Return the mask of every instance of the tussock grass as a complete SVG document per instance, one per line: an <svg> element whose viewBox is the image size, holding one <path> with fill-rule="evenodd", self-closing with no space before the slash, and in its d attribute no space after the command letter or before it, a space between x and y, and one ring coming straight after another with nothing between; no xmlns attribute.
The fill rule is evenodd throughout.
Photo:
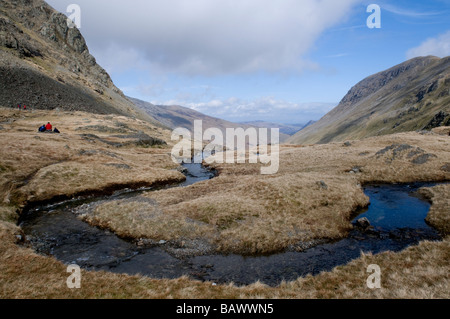
<svg viewBox="0 0 450 319"><path fill-rule="evenodd" d="M220 172L220 177L181 189L171 189L148 193L146 197L155 200L159 208L170 219L179 221L179 230L174 222L162 237L166 240L173 240L185 233L183 221L187 218L207 225L204 236L220 251L244 254L261 254L277 252L296 245L300 242L322 239L335 239L344 237L352 227L350 221L357 209L368 205L369 201L363 192L361 185L374 182L393 183L424 181L441 181L450 179L450 173L441 167L450 161L450 146L448 138L439 134L402 133L397 135L366 139L361 141L352 141L348 144L338 143L301 147L283 147L280 156L280 170L276 175L268 176L261 175L259 165L243 164L218 164L210 165ZM146 232L141 232L140 236L155 239L160 239L154 237L153 226ZM120 228L130 228L130 233L133 227L120 223ZM106 222L113 218L102 215ZM199 234L193 232L189 239Z"/></svg>
<svg viewBox="0 0 450 319"><path fill-rule="evenodd" d="M47 200L60 196L69 196L79 193L117 188L147 186L179 182L186 178L174 169L178 166L172 162L169 155L170 147L144 148L136 146L115 147L113 143L120 141L126 144L129 139L118 138L113 134L96 132L97 128L105 126L122 130L124 136L132 136L140 132L152 137L170 141L170 132L152 126L142 121L119 116L111 117L78 112L42 111L31 111L23 112L1 109L0 120L3 124L4 129L0 131L1 136L0 143L3 155L0 161L0 194L2 202L21 205L26 202ZM60 134L38 133L36 128L49 121L62 132ZM84 134L94 135L98 138L86 138Z"/></svg>
<svg viewBox="0 0 450 319"><path fill-rule="evenodd" d="M327 180L328 190L323 190L317 184L321 177L316 174L304 174L298 173L290 176L262 177L244 176L237 180L234 176L222 176L205 183L200 183L180 190L176 189L164 190L147 194L149 198L156 200L165 213L176 218L187 217L210 225L212 231L208 237L222 252L231 252L245 254L275 253L301 241L307 241L320 238L340 238L351 227L348 221L350 215L357 208L368 204L367 198L351 178L331 177ZM342 196L343 192L347 193L348 197Z"/></svg>
<svg viewBox="0 0 450 319"><path fill-rule="evenodd" d="M445 235L449 235L450 233L450 184L446 184L428 188L423 188L418 192L423 195L430 200L433 204L427 216L426 221Z"/></svg>
<svg viewBox="0 0 450 319"><path fill-rule="evenodd" d="M11 206L0 206L0 221L4 221L8 222L15 223L18 221L18 216L16 208Z"/></svg>
<svg viewBox="0 0 450 319"><path fill-rule="evenodd" d="M196 223L187 219L174 218L167 214L161 212L155 203L148 201L141 201L120 200L107 203L95 208L92 213L82 216L83 220L97 227L111 229L119 236L125 238L151 238L157 240L165 240L204 236L207 232L207 226L200 223Z"/></svg>
<svg viewBox="0 0 450 319"><path fill-rule="evenodd" d="M44 200L63 195L69 195L85 191L102 190L115 186L174 182L183 179L170 158L170 133L137 120L79 113L37 111L24 113L2 109L0 115L3 129L0 133L1 156L0 162L0 298L285 298L449 298L449 237L440 242L424 242L398 253L388 252L376 255L364 255L348 264L314 277L309 276L272 288L259 283L243 287L232 285L214 285L184 277L174 280L156 280L144 277L82 271L82 289L68 290L66 266L52 258L38 255L30 249L15 244L21 237L21 229L15 225L17 208L29 201ZM350 142L347 146L340 143L309 146L282 146L280 152L280 171L274 176L260 176L260 166L247 164L235 165L219 164L210 165L220 171L220 176L188 187L151 192L131 200L119 200L100 205L82 218L95 225L113 230L122 237L160 239L205 238L219 250L252 254L278 251L302 241L324 238L337 238L347 235L352 215L358 207L367 205L368 201L361 188L362 184L376 182L444 181L450 178L446 165L450 162L449 137L440 130L431 134L405 133ZM427 220L448 235L448 184L421 191L433 204ZM166 140L169 144L161 148L144 148L136 146L115 147L103 141L119 142L124 139L111 136L118 134L116 129L125 130L125 134L141 131L150 136ZM368 264L378 264L382 270L382 290L369 290L366 285ZM63 132L59 135L37 134L37 128L49 120ZM412 162L415 158L429 153L419 165ZM84 138L81 134L95 134L97 138ZM398 149L395 145L410 145Z"/></svg>

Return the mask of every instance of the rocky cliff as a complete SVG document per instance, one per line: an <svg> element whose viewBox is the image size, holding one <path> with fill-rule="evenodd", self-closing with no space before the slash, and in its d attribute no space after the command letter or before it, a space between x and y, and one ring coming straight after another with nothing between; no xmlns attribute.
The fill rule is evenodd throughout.
<svg viewBox="0 0 450 319"><path fill-rule="evenodd" d="M359 139L372 136L377 136L401 132L428 129L448 123L450 110L450 57L442 59L430 56L412 59L387 70L368 77L354 86L342 100L338 106L327 114L319 121L301 131L288 140L292 143L302 144L325 143L350 139Z"/></svg>
<svg viewBox="0 0 450 319"><path fill-rule="evenodd" d="M78 110L96 113L113 113L132 116L147 120L156 123L152 118L134 106L114 84L107 72L97 64L96 60L90 53L83 36L76 27L69 27L66 16L56 11L45 2L41 0L0 0L0 105L13 107L19 103L25 104L35 109L51 109Z"/></svg>

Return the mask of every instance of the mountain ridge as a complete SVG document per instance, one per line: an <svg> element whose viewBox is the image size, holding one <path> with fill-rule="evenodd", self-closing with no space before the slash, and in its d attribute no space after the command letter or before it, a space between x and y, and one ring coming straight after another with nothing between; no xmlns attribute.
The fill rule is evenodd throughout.
<svg viewBox="0 0 450 319"><path fill-rule="evenodd" d="M386 70L365 78L349 90L337 107L332 110L316 123L306 128L287 140L290 144L320 144L389 134L407 131L422 130L439 112L450 113L450 57L442 58L427 56L412 59Z"/></svg>
<svg viewBox="0 0 450 319"><path fill-rule="evenodd" d="M194 120L202 120L203 129L212 128L218 128L223 132L225 132L227 128L240 128L247 129L252 127L257 128L260 127L249 123L235 123L218 118L206 115L195 110L185 107L177 105L157 105L135 98L127 96L127 98L150 116L170 129L174 129L179 127L186 128L192 132L194 129ZM283 142L288 139L289 135L284 134L280 131L280 141ZM276 128L269 126L264 126L267 128Z"/></svg>

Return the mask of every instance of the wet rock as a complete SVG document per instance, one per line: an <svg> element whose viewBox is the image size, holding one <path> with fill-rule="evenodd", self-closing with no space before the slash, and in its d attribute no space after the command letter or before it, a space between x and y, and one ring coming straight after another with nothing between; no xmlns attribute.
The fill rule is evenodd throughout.
<svg viewBox="0 0 450 319"><path fill-rule="evenodd" d="M369 237L374 238L380 238L380 232L377 230L371 225L364 229L364 231Z"/></svg>
<svg viewBox="0 0 450 319"><path fill-rule="evenodd" d="M187 173L188 175L188 170L187 168L183 166L179 166L178 168L177 166L177 171L179 171L181 173L186 175Z"/></svg>
<svg viewBox="0 0 450 319"><path fill-rule="evenodd" d="M365 217L361 218L356 221L356 226L361 227L359 228L367 229L371 226L370 221Z"/></svg>

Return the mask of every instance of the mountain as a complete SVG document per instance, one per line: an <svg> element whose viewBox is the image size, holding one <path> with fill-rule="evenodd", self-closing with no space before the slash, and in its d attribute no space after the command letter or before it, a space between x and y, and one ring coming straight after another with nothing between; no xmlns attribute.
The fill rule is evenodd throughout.
<svg viewBox="0 0 450 319"><path fill-rule="evenodd" d="M450 57L440 58L429 56L415 58L387 70L368 77L354 86L342 100L338 106L327 114L320 120L291 137L287 142L295 144L320 144L389 134L401 132L428 129L442 125L450 125Z"/></svg>
<svg viewBox="0 0 450 319"><path fill-rule="evenodd" d="M77 28L68 26L67 17L63 14L58 12L42 0L0 0L0 105L7 107L14 107L20 103L36 109L58 109L73 111L83 111L102 114L118 114L136 117L157 124L155 120L134 106L114 84L107 72L97 64L96 59L90 54L84 38Z"/></svg>
<svg viewBox="0 0 450 319"><path fill-rule="evenodd" d="M169 128L174 129L179 127L186 128L193 132L194 126L194 120L203 120L203 129L212 128L218 128L224 132L225 132L227 128L240 128L247 129L251 127L258 128L262 126L252 125L251 122L247 123L236 123L209 116L189 108L176 105L166 105L168 106L157 105L134 98L128 97L135 105L156 120ZM280 141L284 142L289 136L280 132ZM268 128L276 128L279 126L263 126Z"/></svg>
<svg viewBox="0 0 450 319"><path fill-rule="evenodd" d="M180 127L189 129L189 130L193 131L194 125L194 120L203 120L203 128L217 127L221 129L230 128L235 128L240 127L238 124L212 117L206 115L192 109L186 107L174 105L163 106L154 104L131 97L126 97L131 101L140 109L145 112L153 118L167 127L173 129Z"/></svg>
<svg viewBox="0 0 450 319"><path fill-rule="evenodd" d="M311 121L306 124L286 124L276 123L264 121L252 121L248 122L242 122L241 124L247 125L255 127L268 128L279 128L281 133L288 135L293 135L299 131L313 123L313 121Z"/></svg>
<svg viewBox="0 0 450 319"><path fill-rule="evenodd" d="M301 127L300 131L312 125L318 121L311 120L310 121L303 125Z"/></svg>

